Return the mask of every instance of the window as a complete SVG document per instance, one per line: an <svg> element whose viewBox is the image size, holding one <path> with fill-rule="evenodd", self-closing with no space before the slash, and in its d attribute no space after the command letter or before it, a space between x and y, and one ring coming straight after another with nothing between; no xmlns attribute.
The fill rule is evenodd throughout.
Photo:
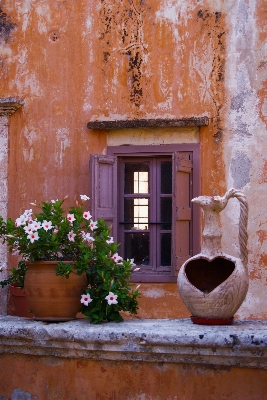
<svg viewBox="0 0 267 400"><path fill-rule="evenodd" d="M119 249L120 255L126 258L133 258L140 270L133 274L133 281L162 282L174 282L179 269L185 260L195 254L199 253L200 248L199 243L200 234L199 219L199 208L192 205L191 199L199 194L199 146L195 144L179 145L145 146L124 146L108 147L108 156L96 155L91 155L90 162L91 201L91 208L94 218L103 218L112 228L112 234L115 240L121 244Z"/></svg>

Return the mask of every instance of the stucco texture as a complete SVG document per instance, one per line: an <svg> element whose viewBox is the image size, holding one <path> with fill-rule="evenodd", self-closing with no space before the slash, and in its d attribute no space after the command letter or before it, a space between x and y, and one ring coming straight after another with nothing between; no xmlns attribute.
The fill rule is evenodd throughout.
<svg viewBox="0 0 267 400"><path fill-rule="evenodd" d="M249 268L251 281L247 298L238 313L239 318L266 319L267 282L267 215L266 211L267 175L267 99L267 53L266 24L267 2L263 0L231 0L227 1L207 0L183 0L175 2L171 0L74 1L54 0L2 0L0 15L0 98L15 97L24 101L24 106L9 118L8 215L14 217L29 207L29 202L63 197L68 194L71 201L80 194L88 194L90 178L87 164L91 153L106 153L107 135L111 142L112 132L87 130L87 121L116 119L209 117L209 126L199 128L199 139L201 146L201 193L207 195L221 195L232 186L243 190L249 201ZM163 310L172 310L166 316L175 318L188 315L178 296L176 284L159 286L144 287L141 303L141 315L155 317L157 309L163 315ZM238 256L237 228L239 212L238 205L234 199L222 216L223 240L224 252ZM131 137L131 144L138 144L138 132ZM196 140L195 132L189 141Z"/></svg>
<svg viewBox="0 0 267 400"><path fill-rule="evenodd" d="M5 367L0 374L1 387L0 392L0 398L4 400L11 398L15 400L21 399L26 400L60 400L64 399L79 400L97 399L102 400L163 400L168 399L172 400L181 399L191 400L195 399L200 400L226 399L233 400L265 400L267 387L266 370L233 368L217 369L207 366L186 366L178 364L127 362L94 361L79 359L62 360L51 357L35 357L19 355L6 356L2 355L1 360L5 362ZM22 368L13 375L14 363ZM6 373L9 378L5 379Z"/></svg>

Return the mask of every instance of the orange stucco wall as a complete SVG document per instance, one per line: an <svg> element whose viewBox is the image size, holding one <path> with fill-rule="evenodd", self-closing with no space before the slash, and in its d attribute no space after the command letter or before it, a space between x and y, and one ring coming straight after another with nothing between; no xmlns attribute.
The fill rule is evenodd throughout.
<svg viewBox="0 0 267 400"><path fill-rule="evenodd" d="M170 0L125 1L115 2L111 0L96 1L32 0L3 0L1 4L0 22L3 26L0 42L0 98L16 97L24 100L24 106L10 117L9 136L9 168L8 172L9 216L15 217L29 206L29 202L62 197L68 194L70 201L80 194L89 194L89 178L88 161L91 153L105 153L108 138L113 132L87 130L87 121L101 119L176 118L209 116L210 126L200 128L199 138L201 145L201 190L204 195L224 194L225 190L233 186L242 189L247 196L250 206L249 233L249 264L251 283L247 298L238 315L242 318L267 318L265 305L267 300L266 243L267 234L266 191L267 114L266 85L267 80L266 19L267 1L246 0L232 1L195 0L174 2ZM188 315L177 293L176 285L149 285L145 284L140 305L140 316L152 317L176 317ZM222 224L224 231L223 242L226 253L238 255L237 235L238 209L235 203L232 208L224 212Z"/></svg>
<svg viewBox="0 0 267 400"><path fill-rule="evenodd" d="M39 357L16 355L9 356L1 355L1 362L4 368L0 369L0 381L1 385L0 394L8 400L13 393L14 398L23 398L41 400L60 400L64 399L81 400L95 399L100 400L128 400L132 399L157 400L169 399L204 400L224 399L235 400L265 400L267 388L267 370L232 368L212 368L208 366L202 366L156 363L95 361L76 359L63 360L52 357ZM20 366L14 375L14 365Z"/></svg>

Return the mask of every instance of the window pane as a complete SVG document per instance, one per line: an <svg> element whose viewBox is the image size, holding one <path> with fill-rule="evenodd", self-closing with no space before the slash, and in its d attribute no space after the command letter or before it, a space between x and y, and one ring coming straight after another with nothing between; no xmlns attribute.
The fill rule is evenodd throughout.
<svg viewBox="0 0 267 400"><path fill-rule="evenodd" d="M149 163L125 163L124 189L124 194L130 194L149 193Z"/></svg>
<svg viewBox="0 0 267 400"><path fill-rule="evenodd" d="M133 258L136 265L148 265L149 263L149 241L150 237L149 232L145 233L133 233L125 234L125 241L124 258L128 258L131 259Z"/></svg>
<svg viewBox="0 0 267 400"><path fill-rule="evenodd" d="M162 234L161 235L161 250L160 254L161 260L161 266L170 266L171 264L171 233L164 233Z"/></svg>
<svg viewBox="0 0 267 400"><path fill-rule="evenodd" d="M170 197L165 197L160 199L161 220L161 222L164 222L164 224L161 224L161 229L164 230L171 230L172 214L172 198Z"/></svg>
<svg viewBox="0 0 267 400"><path fill-rule="evenodd" d="M145 198L125 198L124 201L124 222L128 223L124 225L124 229L140 229L144 230L148 229L149 207L149 199Z"/></svg>
<svg viewBox="0 0 267 400"><path fill-rule="evenodd" d="M165 162L161 162L161 194L172 194L172 162L167 161Z"/></svg>

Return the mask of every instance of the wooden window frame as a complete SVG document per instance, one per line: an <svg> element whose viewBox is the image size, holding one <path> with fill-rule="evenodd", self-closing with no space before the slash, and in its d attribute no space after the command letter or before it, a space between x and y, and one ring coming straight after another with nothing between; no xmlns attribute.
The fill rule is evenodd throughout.
<svg viewBox="0 0 267 400"><path fill-rule="evenodd" d="M173 205L174 217L173 221L176 225L174 232L183 230L190 225L190 247L189 251L185 250L183 246L185 235L180 234L173 238L172 250L173 254L172 275L157 275L133 273L131 282L176 282L179 269L185 260L200 252L200 208L189 200L200 195L200 144L173 144L169 145L151 145L135 146L130 145L112 146L107 147L107 156L91 155L90 163L91 183L91 200L95 195L95 199L91 205L92 213L95 218L104 218L112 227L112 234L115 241L118 241L117 230L118 223L116 212L118 205L118 194L117 184L119 176L117 168L117 162L118 158L135 157L142 157L171 156L173 164L174 179L180 182L186 181L190 186L190 199L178 191L173 197ZM97 158L106 171L104 175L98 172L99 166L95 166L93 160ZM109 201L101 207L102 200L106 196L100 191L102 190L109 194ZM105 175L104 180L99 178ZM180 207L176 206L178 200ZM190 154L189 161L187 156Z"/></svg>

